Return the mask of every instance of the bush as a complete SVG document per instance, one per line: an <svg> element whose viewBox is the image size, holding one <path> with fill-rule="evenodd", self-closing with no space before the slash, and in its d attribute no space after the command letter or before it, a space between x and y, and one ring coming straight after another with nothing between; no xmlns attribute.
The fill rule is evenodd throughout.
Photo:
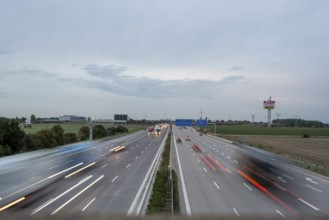
<svg viewBox="0 0 329 220"><path fill-rule="evenodd" d="M11 148L7 145L4 146L0 145L0 156L7 156L12 154L12 152Z"/></svg>
<svg viewBox="0 0 329 220"><path fill-rule="evenodd" d="M34 148L36 149L51 148L57 146L57 141L52 131L50 130L40 130L42 131L38 131L34 136L33 134L33 138Z"/></svg>
<svg viewBox="0 0 329 220"><path fill-rule="evenodd" d="M53 132L54 137L56 141L56 145L63 145L64 143L64 130L61 125L56 125L52 127L51 132Z"/></svg>
<svg viewBox="0 0 329 220"><path fill-rule="evenodd" d="M105 137L107 133L105 127L102 125L97 125L93 127L93 139L96 139Z"/></svg>
<svg viewBox="0 0 329 220"><path fill-rule="evenodd" d="M128 129L125 127L121 125L118 125L116 128L116 132L120 133L127 132L128 132Z"/></svg>
<svg viewBox="0 0 329 220"><path fill-rule="evenodd" d="M308 134L304 134L303 137L305 138L309 138L311 136Z"/></svg>
<svg viewBox="0 0 329 220"><path fill-rule="evenodd" d="M74 133L65 133L64 136L64 143L67 144L74 143L78 141L78 138L76 134Z"/></svg>
<svg viewBox="0 0 329 220"><path fill-rule="evenodd" d="M79 141L86 140L88 140L89 136L89 127L85 126L84 126L79 129L78 138Z"/></svg>
<svg viewBox="0 0 329 220"><path fill-rule="evenodd" d="M106 129L107 135L108 136L115 135L116 131L116 128L115 127L111 127Z"/></svg>

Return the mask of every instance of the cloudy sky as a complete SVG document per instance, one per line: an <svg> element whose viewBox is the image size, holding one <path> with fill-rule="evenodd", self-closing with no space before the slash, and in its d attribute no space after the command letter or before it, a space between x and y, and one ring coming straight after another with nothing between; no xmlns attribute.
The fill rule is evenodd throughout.
<svg viewBox="0 0 329 220"><path fill-rule="evenodd" d="M164 0L117 0L0 0L0 116L11 117L26 117L34 113L37 117L48 117L69 114L102 118L113 118L114 113L125 113L134 119L185 118L198 118L201 110L208 119L251 120L251 115L256 114L255 121L266 121L267 112L262 108L262 102L271 96L276 102L276 109L272 112L273 118L291 118L296 117L329 122L329 102L326 101L329 93L329 1L325 0L247 0Z"/></svg>

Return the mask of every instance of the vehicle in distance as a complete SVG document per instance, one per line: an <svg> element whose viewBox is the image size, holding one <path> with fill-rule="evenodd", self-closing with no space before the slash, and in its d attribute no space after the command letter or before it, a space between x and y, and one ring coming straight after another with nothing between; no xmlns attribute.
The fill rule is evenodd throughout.
<svg viewBox="0 0 329 220"><path fill-rule="evenodd" d="M182 140L179 138L177 138L176 142L178 143L182 143Z"/></svg>
<svg viewBox="0 0 329 220"><path fill-rule="evenodd" d="M155 128L155 133L156 135L160 135L161 133L161 127L158 125L156 125Z"/></svg>
<svg viewBox="0 0 329 220"><path fill-rule="evenodd" d="M154 133L154 127L150 127L146 130L148 130L148 134L150 134Z"/></svg>
<svg viewBox="0 0 329 220"><path fill-rule="evenodd" d="M191 137L190 136L186 136L188 137L185 137L186 142L187 141L191 141Z"/></svg>

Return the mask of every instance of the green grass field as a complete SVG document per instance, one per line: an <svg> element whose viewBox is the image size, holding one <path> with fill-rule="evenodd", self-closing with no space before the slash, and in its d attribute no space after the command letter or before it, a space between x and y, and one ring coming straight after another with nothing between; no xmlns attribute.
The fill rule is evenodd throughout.
<svg viewBox="0 0 329 220"><path fill-rule="evenodd" d="M261 127L249 125L222 125L220 126L216 126L216 133L220 135L266 135L289 136L302 136L306 134L310 136L323 137L329 137L329 128L307 128L285 127L270 127L272 128L265 127ZM214 125L208 125L205 129L209 132L214 133L215 127Z"/></svg>
<svg viewBox="0 0 329 220"><path fill-rule="evenodd" d="M58 125L55 123L45 123L43 124L34 124L33 123L32 128L24 128L24 124L21 124L22 129L24 130L26 134L34 134L39 131L45 129L51 129L54 125ZM79 130L82 126L86 126L86 123L60 123L60 124L63 128L65 133L75 133L77 134ZM139 130L147 128L145 127L147 126L143 127L142 125L131 125L127 124L129 125L123 125L128 128L129 132L133 132ZM95 125L101 124L106 128L116 126L116 125L109 123L95 123Z"/></svg>

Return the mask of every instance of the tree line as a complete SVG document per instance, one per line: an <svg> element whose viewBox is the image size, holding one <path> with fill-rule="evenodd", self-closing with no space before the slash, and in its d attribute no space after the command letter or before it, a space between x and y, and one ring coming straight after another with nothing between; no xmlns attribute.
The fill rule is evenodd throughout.
<svg viewBox="0 0 329 220"><path fill-rule="evenodd" d="M30 151L43 149L47 149L66 144L77 143L75 142L87 140L89 139L89 127L83 125L79 130L78 134L69 132L70 133L65 133L63 127L60 125L55 125L50 129L44 129L39 131L34 134L26 134L20 126L19 121L14 119L0 118L0 156L4 156L16 154ZM93 128L93 139L97 139L106 137L114 135L117 133L129 132L127 128L121 125L106 128L102 125L94 125Z"/></svg>

